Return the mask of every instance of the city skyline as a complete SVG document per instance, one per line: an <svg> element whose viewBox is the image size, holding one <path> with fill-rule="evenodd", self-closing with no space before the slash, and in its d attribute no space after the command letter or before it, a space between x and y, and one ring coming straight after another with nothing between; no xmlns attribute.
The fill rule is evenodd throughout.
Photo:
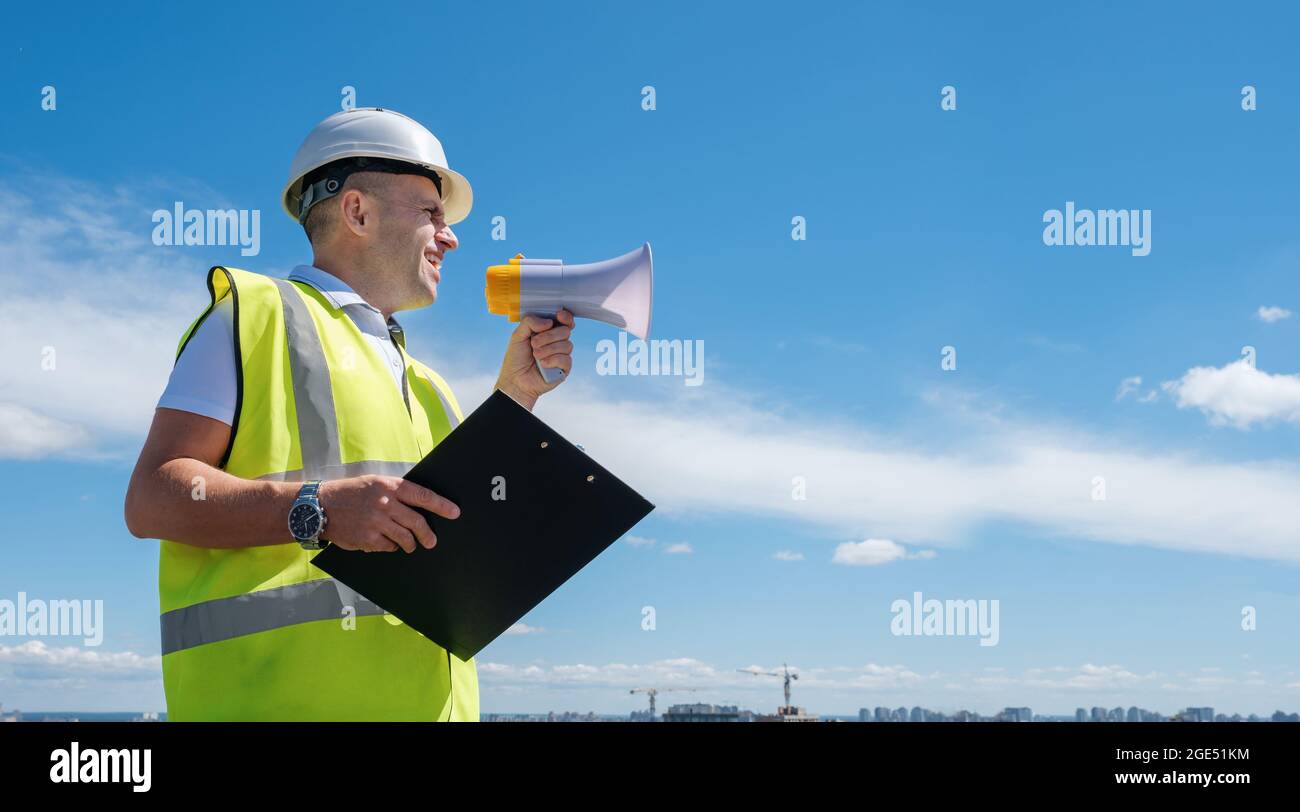
<svg viewBox="0 0 1300 812"><path fill-rule="evenodd" d="M1268 715L1215 712L1213 707L1188 707L1170 715L1135 706L1106 709L1101 707L1077 708L1073 716L1034 713L1029 707L1008 707L992 715L964 709L946 713L919 706L891 708L878 706L873 709L862 707L856 716L809 714L816 721L879 723L1024 722L1074 722L1078 723L1251 722L1300 723L1300 713L1278 710ZM483 713L481 722L537 721L628 721L632 722L681 721L683 716L702 716L704 721L778 721L776 716L733 705L709 703L669 704L665 714L654 714L649 710L634 710L627 714L598 714L592 711L552 711L528 713ZM71 721L129 721L148 722L165 721L167 714L152 712L93 713L6 710L0 703L0 722ZM805 708L790 708L801 713L807 712Z"/></svg>

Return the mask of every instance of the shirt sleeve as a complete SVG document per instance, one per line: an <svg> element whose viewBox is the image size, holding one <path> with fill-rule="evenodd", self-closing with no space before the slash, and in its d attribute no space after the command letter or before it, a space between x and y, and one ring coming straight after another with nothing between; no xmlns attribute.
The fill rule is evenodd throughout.
<svg viewBox="0 0 1300 812"><path fill-rule="evenodd" d="M232 425L235 414L237 394L238 360L235 355L233 299L228 296L220 301L193 333L173 368L167 385L157 405L201 415Z"/></svg>

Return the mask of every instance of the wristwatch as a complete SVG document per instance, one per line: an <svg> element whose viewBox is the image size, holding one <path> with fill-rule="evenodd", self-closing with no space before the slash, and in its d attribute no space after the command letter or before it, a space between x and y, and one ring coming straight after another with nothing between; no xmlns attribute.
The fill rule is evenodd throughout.
<svg viewBox="0 0 1300 812"><path fill-rule="evenodd" d="M318 497L321 481L308 481L302 486L296 500L291 507L288 518L289 528L293 536L304 549L317 550L322 549L330 543L320 538L320 534L325 528L327 521L325 513L319 502Z"/></svg>

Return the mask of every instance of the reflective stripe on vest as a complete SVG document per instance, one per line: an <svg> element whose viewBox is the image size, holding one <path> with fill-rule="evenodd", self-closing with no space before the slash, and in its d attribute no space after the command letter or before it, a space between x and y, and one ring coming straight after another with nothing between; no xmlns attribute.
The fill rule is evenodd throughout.
<svg viewBox="0 0 1300 812"><path fill-rule="evenodd" d="M196 604L170 611L161 616L162 651L164 655L189 648L305 622L339 619L346 607L352 607L356 616L384 615L385 610L335 579L327 578L279 587Z"/></svg>
<svg viewBox="0 0 1300 812"><path fill-rule="evenodd" d="M275 282L280 294L284 315L304 477L308 480L323 479L320 473L329 466L341 464L339 439L329 366L318 334L305 304L292 283L277 278Z"/></svg>

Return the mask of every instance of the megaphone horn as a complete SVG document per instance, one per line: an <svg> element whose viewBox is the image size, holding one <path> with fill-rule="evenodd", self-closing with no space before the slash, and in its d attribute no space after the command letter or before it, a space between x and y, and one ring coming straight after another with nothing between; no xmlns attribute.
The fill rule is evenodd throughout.
<svg viewBox="0 0 1300 812"><path fill-rule="evenodd" d="M567 309L577 317L601 321L625 330L642 339L648 338L652 308L653 267L651 248L648 242L637 249L615 258L586 264L566 264L560 259L528 259L519 254L507 264L490 266L487 270L486 295L489 312L507 316L512 321L519 321L523 313L554 318L560 309ZM538 367L547 383L553 382L563 376L562 370L542 367Z"/></svg>

